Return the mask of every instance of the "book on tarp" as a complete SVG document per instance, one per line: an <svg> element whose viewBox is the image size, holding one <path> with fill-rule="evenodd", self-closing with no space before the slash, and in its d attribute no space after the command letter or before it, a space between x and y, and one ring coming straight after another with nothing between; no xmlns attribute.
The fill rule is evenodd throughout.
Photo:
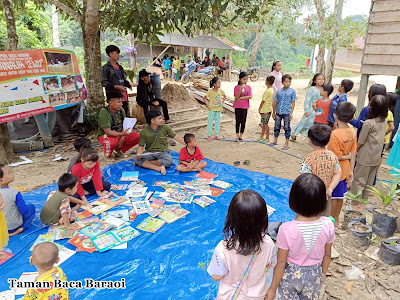
<svg viewBox="0 0 400 300"><path fill-rule="evenodd" d="M141 201L138 201L132 202L133 207L137 215L138 215L142 214L147 213L153 209L150 206L150 205L149 201L145 200Z"/></svg>
<svg viewBox="0 0 400 300"><path fill-rule="evenodd" d="M37 278L39 275L39 273L37 272L23 272L21 276L19 277L18 282L22 283L25 282L34 282ZM25 295L28 289L26 288L15 288L15 295ZM24 284L21 285L24 286Z"/></svg>
<svg viewBox="0 0 400 300"><path fill-rule="evenodd" d="M122 228L120 227L130 224L125 221L119 218L117 218L113 216L106 216L102 218L102 222L103 221L112 225L116 228Z"/></svg>
<svg viewBox="0 0 400 300"><path fill-rule="evenodd" d="M77 234L71 239L67 242L75 246L83 251L90 253L97 251L97 249L89 237L86 236L81 234Z"/></svg>
<svg viewBox="0 0 400 300"><path fill-rule="evenodd" d="M149 207L157 209L161 207L165 202L164 200L156 198L150 198L150 201L152 201L149 206Z"/></svg>
<svg viewBox="0 0 400 300"><path fill-rule="evenodd" d="M58 225L50 225L48 232L48 234L53 234L54 236L54 240L70 239L71 238L76 234L76 229L67 229L66 226Z"/></svg>
<svg viewBox="0 0 400 300"><path fill-rule="evenodd" d="M221 189L212 187L210 188L212 192L211 196L216 197L220 196L224 191L225 190Z"/></svg>
<svg viewBox="0 0 400 300"><path fill-rule="evenodd" d="M139 174L139 172L137 171L124 171L121 176L120 181L134 181L138 180Z"/></svg>
<svg viewBox="0 0 400 300"><path fill-rule="evenodd" d="M215 180L217 181L213 181L211 184L219 188L226 189L232 186L232 184L221 180Z"/></svg>
<svg viewBox="0 0 400 300"><path fill-rule="evenodd" d="M107 216L112 216L119 219L126 221L128 221L130 220L129 215L129 210L127 209L121 209L119 210L109 210L105 212L102 213L101 216L103 218Z"/></svg>
<svg viewBox="0 0 400 300"><path fill-rule="evenodd" d="M170 206L172 207L168 207L168 209L161 212L158 216L160 218L164 220L168 223L172 223L185 216L190 213L190 212L186 210L179 206Z"/></svg>
<svg viewBox="0 0 400 300"><path fill-rule="evenodd" d="M133 239L139 236L140 234L140 232L130 226L126 226L126 227L120 229L112 230L111 232L116 236L119 241L124 243Z"/></svg>
<svg viewBox="0 0 400 300"><path fill-rule="evenodd" d="M45 242L54 242L54 238L55 238L54 234L50 234L52 233L48 234L43 234L39 235L37 239L36 239L34 243L29 250L30 251L32 251L35 245Z"/></svg>
<svg viewBox="0 0 400 300"><path fill-rule="evenodd" d="M203 171L201 171L197 174L194 176L203 178L208 179L213 179L217 177L219 175L211 173L201 170Z"/></svg>
<svg viewBox="0 0 400 300"><path fill-rule="evenodd" d="M121 196L122 197L117 197L113 196L115 197L103 198L98 199L99 202L102 202L111 205L113 207L114 207L123 203L127 201L128 199Z"/></svg>
<svg viewBox="0 0 400 300"><path fill-rule="evenodd" d="M84 211L78 212L78 215L76 220L79 220L88 218L94 215L90 212L86 210L82 210Z"/></svg>
<svg viewBox="0 0 400 300"><path fill-rule="evenodd" d="M135 189L131 189L126 192L125 197L134 198L139 198L144 197L148 188L146 187L142 187Z"/></svg>
<svg viewBox="0 0 400 300"><path fill-rule="evenodd" d="M204 208L210 205L211 204L216 202L216 201L206 196L202 196L202 197L194 199L193 202L198 205Z"/></svg>
<svg viewBox="0 0 400 300"><path fill-rule="evenodd" d="M77 225L77 230L79 230L83 228L96 221L99 221L99 218L95 216L90 217L85 219L83 219L76 221L75 220L76 227Z"/></svg>
<svg viewBox="0 0 400 300"><path fill-rule="evenodd" d="M104 252L108 250L121 244L121 242L114 236L112 232L107 232L107 233L91 238L92 242L99 251L100 252Z"/></svg>
<svg viewBox="0 0 400 300"><path fill-rule="evenodd" d="M59 261L55 266L59 266L60 265L68 259L75 254L76 254L76 251L70 249L64 246L61 246L61 249L59 249L59 256L60 260Z"/></svg>
<svg viewBox="0 0 400 300"><path fill-rule="evenodd" d="M128 184L112 184L110 188L110 190L127 190L128 188Z"/></svg>
<svg viewBox="0 0 400 300"><path fill-rule="evenodd" d="M146 232L155 233L159 228L165 224L165 221L160 219L151 217L148 217L140 223L136 228Z"/></svg>
<svg viewBox="0 0 400 300"><path fill-rule="evenodd" d="M82 206L82 209L88 210L90 212L95 215L97 215L103 212L112 208L113 208L113 206L107 203L105 203L97 200L95 201L90 203L90 205L86 206Z"/></svg>
<svg viewBox="0 0 400 300"><path fill-rule="evenodd" d="M114 225L101 221L97 221L90 224L79 231L81 235L82 234L85 235L88 237L94 237L98 235L102 234L110 230L114 227Z"/></svg>
<svg viewBox="0 0 400 300"><path fill-rule="evenodd" d="M8 260L14 256L14 254L3 251L0 251L0 254L4 254L8 256L4 259L0 259L0 265L4 263Z"/></svg>

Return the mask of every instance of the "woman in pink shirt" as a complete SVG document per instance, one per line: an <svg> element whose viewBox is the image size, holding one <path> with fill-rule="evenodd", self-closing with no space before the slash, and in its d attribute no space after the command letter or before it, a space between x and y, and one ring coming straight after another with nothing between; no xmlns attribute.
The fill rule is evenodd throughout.
<svg viewBox="0 0 400 300"><path fill-rule="evenodd" d="M235 142L241 141L245 141L243 138L243 133L244 133L247 116L247 114L249 107L249 100L253 97L251 87L247 85L248 78L248 74L245 72L241 72L239 75L239 80L238 84L234 89L234 93L235 101L232 108L235 108L236 128L236 137Z"/></svg>
<svg viewBox="0 0 400 300"><path fill-rule="evenodd" d="M269 75L275 77L275 80L273 85L272 86L272 87L274 91L274 97L276 93L280 88L283 88L282 81L282 75L281 73L282 65L281 61L277 60L275 61L274 61L272 65L271 72Z"/></svg>
<svg viewBox="0 0 400 300"><path fill-rule="evenodd" d="M325 183L314 174L308 173L299 176L293 183L289 197L289 206L296 213L295 220L283 224L279 229L276 246L278 247L278 252L277 263L274 271L272 283L268 291L266 299L271 300L275 299L277 288L278 290L278 299L319 299L320 288L322 283L325 279L331 259L331 248L335 238L333 222L328 218L324 216L319 216L325 209L327 204Z"/></svg>
<svg viewBox="0 0 400 300"><path fill-rule="evenodd" d="M245 300L249 299L258 300L263 300L267 292L270 281L270 275L266 271L274 265L276 261L276 255L274 243L267 233L268 225L268 214L266 202L258 193L252 190L244 190L237 193L233 198L229 206L223 232L224 238L217 246L214 251L213 256L207 270L214 281L220 281L217 299L220 300L232 300L230 299Z"/></svg>

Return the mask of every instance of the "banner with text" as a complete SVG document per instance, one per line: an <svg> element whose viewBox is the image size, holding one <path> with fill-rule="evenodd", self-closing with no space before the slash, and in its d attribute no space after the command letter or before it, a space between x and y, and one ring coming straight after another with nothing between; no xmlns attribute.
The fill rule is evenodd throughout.
<svg viewBox="0 0 400 300"><path fill-rule="evenodd" d="M35 49L33 50L9 51L0 51L0 123L11 121L31 116L65 108L76 104L87 98L87 93L80 74L76 56L73 52L65 50L55 49Z"/></svg>

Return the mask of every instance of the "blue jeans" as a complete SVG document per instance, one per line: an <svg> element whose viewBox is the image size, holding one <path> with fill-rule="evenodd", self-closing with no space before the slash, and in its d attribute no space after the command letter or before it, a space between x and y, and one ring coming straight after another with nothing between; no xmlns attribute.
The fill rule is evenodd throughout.
<svg viewBox="0 0 400 300"><path fill-rule="evenodd" d="M288 139L289 139L291 134L290 121L290 115L288 114L276 114L275 121L274 132L274 136L277 137L278 137L280 133L282 120L284 121L285 138Z"/></svg>

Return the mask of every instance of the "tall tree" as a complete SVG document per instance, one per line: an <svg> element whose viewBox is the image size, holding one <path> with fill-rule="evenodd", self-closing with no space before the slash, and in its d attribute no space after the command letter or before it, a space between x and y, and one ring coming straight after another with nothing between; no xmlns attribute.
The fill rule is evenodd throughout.
<svg viewBox="0 0 400 300"><path fill-rule="evenodd" d="M250 67L252 67L254 63L255 58L257 53L260 41L261 32L264 26L264 22L261 20L259 20L255 38L251 54L250 59L248 65Z"/></svg>
<svg viewBox="0 0 400 300"><path fill-rule="evenodd" d="M6 51L13 51L17 50L18 44L18 38L17 34L16 23L14 14L13 1L11 0L2 0L3 8L6 22L7 26L7 38ZM0 163L4 163L8 164L11 160L13 156L13 152L11 144L8 130L7 123L2 123L0 126Z"/></svg>
<svg viewBox="0 0 400 300"><path fill-rule="evenodd" d="M325 16L324 1L322 0L314 0L314 2L317 13L319 24L319 40L318 45L319 47L318 54L316 57L317 64L316 69L317 73L324 73L325 69L325 49L326 45L324 41L324 37L326 33Z"/></svg>
<svg viewBox="0 0 400 300"><path fill-rule="evenodd" d="M59 17L56 6L54 5L52 5L52 21L53 39L53 46L56 47L60 47L61 45L60 41L59 26Z"/></svg>

